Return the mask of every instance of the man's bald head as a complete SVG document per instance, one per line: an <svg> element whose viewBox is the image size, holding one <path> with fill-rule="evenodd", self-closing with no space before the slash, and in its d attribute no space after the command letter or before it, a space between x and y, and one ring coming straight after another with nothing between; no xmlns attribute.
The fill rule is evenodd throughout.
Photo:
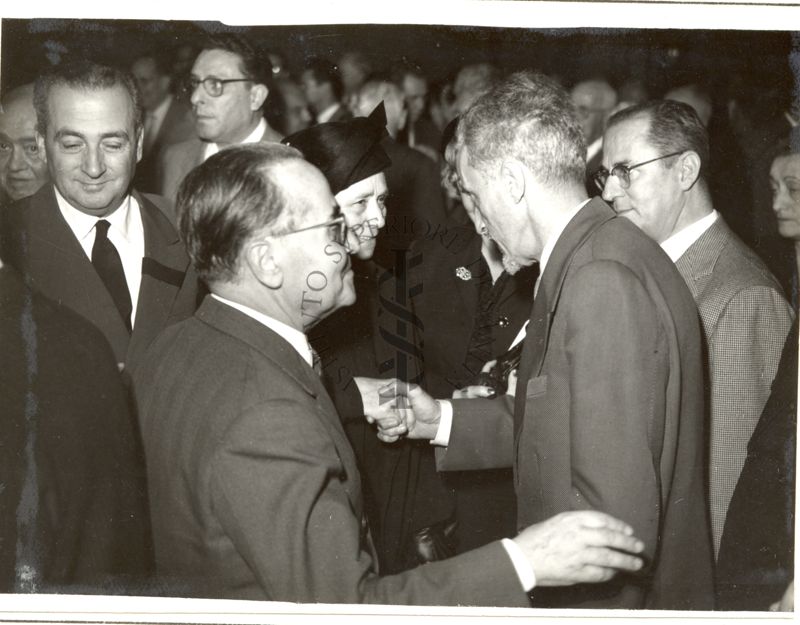
<svg viewBox="0 0 800 625"><path fill-rule="evenodd" d="M33 102L33 83L13 89L0 100L0 194L13 201L32 195L48 181L49 177L45 160L39 152L36 141L36 132L37 120Z"/></svg>
<svg viewBox="0 0 800 625"><path fill-rule="evenodd" d="M389 80L369 80L358 90L358 100L354 111L357 116L366 117L383 101L385 106L387 122L386 127L390 135L394 138L405 125L407 113L405 106L404 94L401 88Z"/></svg>

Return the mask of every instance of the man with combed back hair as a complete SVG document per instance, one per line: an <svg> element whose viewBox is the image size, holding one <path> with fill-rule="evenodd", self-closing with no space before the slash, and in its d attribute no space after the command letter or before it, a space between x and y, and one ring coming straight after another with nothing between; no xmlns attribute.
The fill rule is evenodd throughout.
<svg viewBox="0 0 800 625"><path fill-rule="evenodd" d="M562 515L526 529L515 538L497 541L475 551L393 576L378 577L369 529L364 522L360 474L339 418L315 367L318 361L305 336L314 323L340 307L354 304L355 294L348 252L359 253L359 238L367 245L370 237L351 236L325 177L293 148L260 144L225 149L189 174L178 195L181 231L195 266L211 291L194 317L161 334L136 378L137 399L147 461L157 572L172 591L191 596L285 601L413 604L527 605L526 589L543 586L610 579L618 570L637 570L641 561L630 553L642 548L627 526L606 515L590 512ZM392 399L383 408L395 413Z"/></svg>
<svg viewBox="0 0 800 625"><path fill-rule="evenodd" d="M458 137L462 145L457 161L461 193L471 201L503 255L503 265L510 274L539 260L541 272L522 350L514 395L496 399L434 400L418 387L404 388L413 410L406 423L382 428L382 436L388 441L408 430L410 436L429 439L446 448L438 453L440 471L514 466L519 528L565 510L599 509L628 521L645 542L648 566L644 574L620 577L608 583L536 592L533 604L544 607L583 607L697 609L711 608L713 596L707 510L703 490L703 393L699 326L694 302L679 273L655 243L598 198L588 200L584 185L586 144L568 94L550 78L532 73L517 73L477 100L459 122Z"/></svg>

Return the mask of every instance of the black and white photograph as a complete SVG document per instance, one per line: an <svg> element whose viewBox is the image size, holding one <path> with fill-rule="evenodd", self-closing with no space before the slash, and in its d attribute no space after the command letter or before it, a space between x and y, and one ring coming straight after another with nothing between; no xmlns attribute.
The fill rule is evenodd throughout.
<svg viewBox="0 0 800 625"><path fill-rule="evenodd" d="M793 622L800 249L800 5L788 3L456 1L388 7L298 1L290 6L164 7L149 1L138 7L15 6L0 13L0 622L85 623L507 622L518 618L575 623L659 618L671 622Z"/></svg>

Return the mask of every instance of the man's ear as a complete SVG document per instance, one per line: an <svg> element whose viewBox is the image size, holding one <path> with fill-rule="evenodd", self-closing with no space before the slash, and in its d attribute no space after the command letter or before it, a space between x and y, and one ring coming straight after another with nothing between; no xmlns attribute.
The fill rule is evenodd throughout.
<svg viewBox="0 0 800 625"><path fill-rule="evenodd" d="M699 156L695 151L689 150L680 155L677 165L679 174L679 180L682 190L688 190L696 183L699 178L702 164Z"/></svg>
<svg viewBox="0 0 800 625"><path fill-rule="evenodd" d="M250 103L251 111L256 111L262 108L266 100L270 90L263 84L256 84L251 88L250 95Z"/></svg>
<svg viewBox="0 0 800 625"><path fill-rule="evenodd" d="M275 249L271 242L267 241L258 241L247 245L244 255L244 260L247 268L254 277L262 284L271 289L275 289L280 288L283 282L283 272L279 262L276 258Z"/></svg>
<svg viewBox="0 0 800 625"><path fill-rule="evenodd" d="M506 192L514 204L519 204L522 200L525 194L526 183L525 174L525 167L521 162L515 159L507 159L501 165L501 177L503 188Z"/></svg>
<svg viewBox="0 0 800 625"><path fill-rule="evenodd" d="M45 140L38 130L35 133L35 138L37 146L38 154L41 160L45 163L47 163L47 159L45 145Z"/></svg>

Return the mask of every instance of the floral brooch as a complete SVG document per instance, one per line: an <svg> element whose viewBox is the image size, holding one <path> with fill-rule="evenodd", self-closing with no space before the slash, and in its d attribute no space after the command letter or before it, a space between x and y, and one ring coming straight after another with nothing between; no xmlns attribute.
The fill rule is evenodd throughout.
<svg viewBox="0 0 800 625"><path fill-rule="evenodd" d="M456 268L455 273L458 278L462 280L467 281L472 279L472 274L470 270L463 266L461 266Z"/></svg>

